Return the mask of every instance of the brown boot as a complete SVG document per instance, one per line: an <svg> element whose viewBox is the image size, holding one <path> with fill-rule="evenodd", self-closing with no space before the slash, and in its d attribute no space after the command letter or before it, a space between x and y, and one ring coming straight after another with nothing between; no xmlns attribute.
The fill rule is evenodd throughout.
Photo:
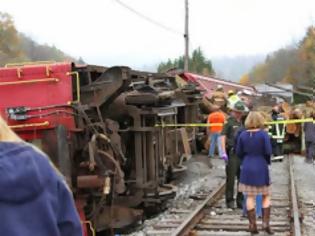
<svg viewBox="0 0 315 236"><path fill-rule="evenodd" d="M275 233L271 230L270 223L270 207L266 208L262 208L262 227L263 231L264 231L270 235L272 235Z"/></svg>
<svg viewBox="0 0 315 236"><path fill-rule="evenodd" d="M251 209L253 210L248 210L247 213L248 218L249 222L249 232L252 234L257 234L259 233L257 229L256 218L256 214L255 209Z"/></svg>

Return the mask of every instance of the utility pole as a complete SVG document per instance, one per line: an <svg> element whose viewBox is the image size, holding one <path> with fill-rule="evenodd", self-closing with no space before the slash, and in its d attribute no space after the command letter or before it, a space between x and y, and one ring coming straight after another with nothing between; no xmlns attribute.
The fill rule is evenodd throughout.
<svg viewBox="0 0 315 236"><path fill-rule="evenodd" d="M189 21L189 15L188 0L185 0L185 31L184 35L185 45L184 65L184 71L187 72L189 68L189 33L188 29Z"/></svg>

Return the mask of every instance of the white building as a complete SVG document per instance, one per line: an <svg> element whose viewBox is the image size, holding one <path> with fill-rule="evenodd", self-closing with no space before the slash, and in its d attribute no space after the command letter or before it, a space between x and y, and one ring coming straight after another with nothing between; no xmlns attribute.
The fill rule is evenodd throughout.
<svg viewBox="0 0 315 236"><path fill-rule="evenodd" d="M293 101L293 86L294 85L290 84L277 83L273 85L271 84L259 84L254 86L258 93L262 95L269 96L270 96L278 100L279 102L282 99L288 102L292 103Z"/></svg>

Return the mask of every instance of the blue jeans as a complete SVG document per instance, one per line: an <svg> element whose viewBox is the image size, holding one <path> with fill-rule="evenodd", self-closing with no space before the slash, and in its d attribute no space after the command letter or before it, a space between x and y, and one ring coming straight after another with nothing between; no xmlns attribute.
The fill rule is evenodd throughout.
<svg viewBox="0 0 315 236"><path fill-rule="evenodd" d="M207 154L211 157L215 156L214 155L215 147L216 143L218 148L219 154L219 156L222 156L223 154L221 143L221 134L217 132L213 132L215 133L210 133L210 143L209 154Z"/></svg>

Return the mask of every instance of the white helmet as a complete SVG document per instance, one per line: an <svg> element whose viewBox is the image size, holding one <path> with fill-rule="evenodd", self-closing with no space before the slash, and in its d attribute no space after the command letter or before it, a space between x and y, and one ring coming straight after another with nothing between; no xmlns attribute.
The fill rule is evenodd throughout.
<svg viewBox="0 0 315 236"><path fill-rule="evenodd" d="M221 91L219 90L223 90L223 86L220 84L218 84L216 90Z"/></svg>
<svg viewBox="0 0 315 236"><path fill-rule="evenodd" d="M250 90L244 89L243 88L242 92L244 95L248 95L249 96L253 95L253 94Z"/></svg>

